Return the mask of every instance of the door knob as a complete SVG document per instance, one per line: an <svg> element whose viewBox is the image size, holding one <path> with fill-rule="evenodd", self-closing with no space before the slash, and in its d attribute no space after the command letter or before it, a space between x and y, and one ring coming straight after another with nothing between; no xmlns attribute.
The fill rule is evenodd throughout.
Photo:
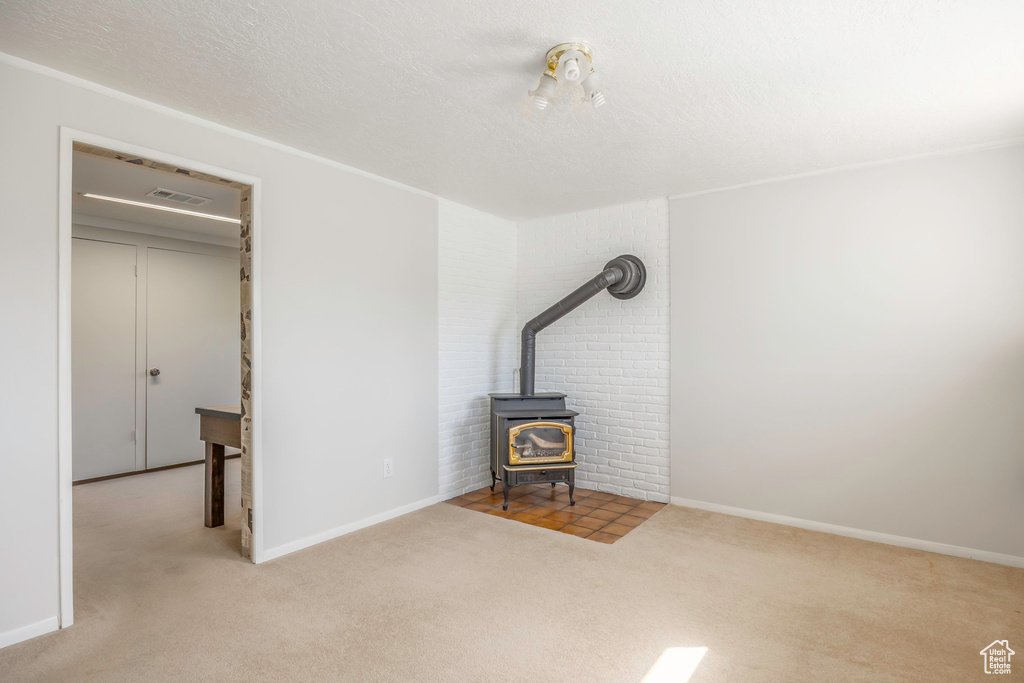
<svg viewBox="0 0 1024 683"><path fill-rule="evenodd" d="M149 374L154 377L160 375L161 371L157 368L153 368L149 370Z"/></svg>

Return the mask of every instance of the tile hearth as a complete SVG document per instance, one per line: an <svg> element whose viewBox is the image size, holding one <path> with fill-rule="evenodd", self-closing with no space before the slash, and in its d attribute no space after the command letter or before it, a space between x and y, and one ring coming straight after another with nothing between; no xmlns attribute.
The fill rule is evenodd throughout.
<svg viewBox="0 0 1024 683"><path fill-rule="evenodd" d="M547 483L518 486L510 491L509 511L502 511L503 495L500 481L493 492L487 487L445 501L453 505L588 539L610 544L627 534L666 505L612 494L577 488L574 495L577 504L570 507L567 487L559 486L553 489Z"/></svg>

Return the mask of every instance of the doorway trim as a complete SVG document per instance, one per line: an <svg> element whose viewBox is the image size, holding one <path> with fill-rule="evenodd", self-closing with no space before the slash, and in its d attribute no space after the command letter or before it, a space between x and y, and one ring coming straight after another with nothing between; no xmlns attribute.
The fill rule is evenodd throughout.
<svg viewBox="0 0 1024 683"><path fill-rule="evenodd" d="M252 188L251 205L251 224L252 260L250 283L252 312L251 347L252 464L253 526L252 561L257 564L263 561L262 415L262 317L261 178L107 137L61 126L59 141L58 214L58 466L58 499L59 627L64 628L74 623L73 588L72 453L71 254L72 250L73 146L77 142L117 151L247 184Z"/></svg>

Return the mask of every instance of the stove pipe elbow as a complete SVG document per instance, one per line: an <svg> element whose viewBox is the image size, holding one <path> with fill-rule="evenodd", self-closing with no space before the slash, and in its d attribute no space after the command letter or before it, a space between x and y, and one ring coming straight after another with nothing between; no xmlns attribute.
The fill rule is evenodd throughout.
<svg viewBox="0 0 1024 683"><path fill-rule="evenodd" d="M642 291L646 281L646 272L644 264L638 257L631 255L620 255L606 264L603 271L589 281L531 320L523 327L521 338L520 396L533 396L535 387L536 339L537 333L563 317L605 289L614 297L620 299L631 299Z"/></svg>

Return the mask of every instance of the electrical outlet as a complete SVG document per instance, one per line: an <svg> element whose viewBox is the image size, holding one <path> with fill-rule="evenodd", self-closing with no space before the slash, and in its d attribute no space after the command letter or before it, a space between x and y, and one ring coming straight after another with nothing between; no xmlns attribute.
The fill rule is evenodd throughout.
<svg viewBox="0 0 1024 683"><path fill-rule="evenodd" d="M389 458L384 460L383 467L383 478L390 478L393 474L393 459Z"/></svg>

